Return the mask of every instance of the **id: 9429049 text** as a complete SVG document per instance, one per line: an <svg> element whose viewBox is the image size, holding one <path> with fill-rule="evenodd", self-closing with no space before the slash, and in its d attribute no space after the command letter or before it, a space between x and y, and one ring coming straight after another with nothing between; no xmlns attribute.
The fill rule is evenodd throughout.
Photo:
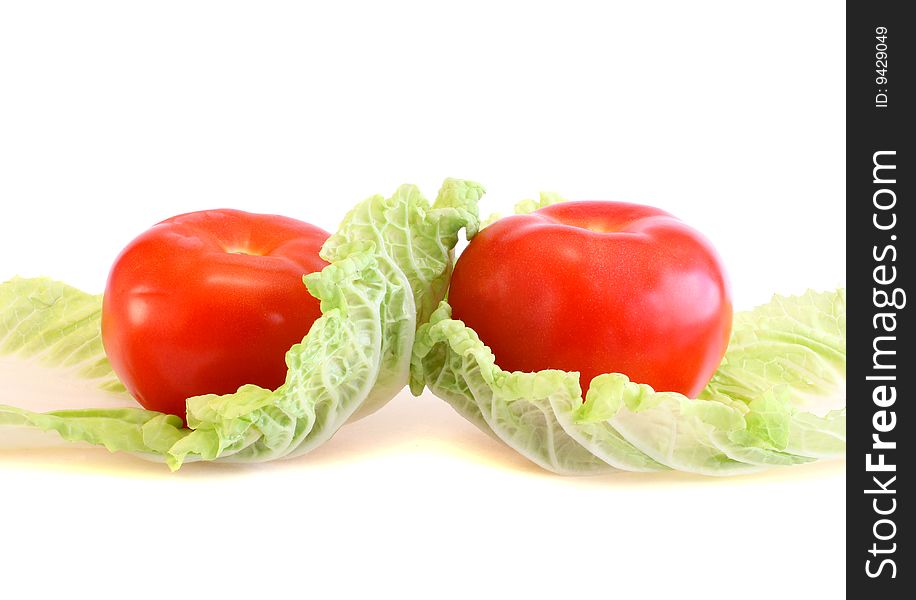
<svg viewBox="0 0 916 600"><path fill-rule="evenodd" d="M888 103L888 62L887 27L879 26L875 28L875 83L876 87L875 104L875 108L886 108Z"/></svg>

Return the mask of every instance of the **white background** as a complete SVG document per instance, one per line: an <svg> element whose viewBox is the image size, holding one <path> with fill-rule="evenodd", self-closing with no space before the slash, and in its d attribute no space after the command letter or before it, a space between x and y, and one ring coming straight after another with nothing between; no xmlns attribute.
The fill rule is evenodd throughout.
<svg viewBox="0 0 916 600"><path fill-rule="evenodd" d="M220 206L286 214L332 229L352 203L405 182L419 183L431 198L444 176L473 178L487 185L484 214L546 189L580 199L612 199L657 204L707 234L725 259L739 309L768 300L771 293L831 288L845 283L845 14L836 2L704 3L404 3L243 3L9 2L0 7L0 276L49 275L98 293L118 250L150 224L177 213ZM314 454L288 462L249 467L190 465L174 476L158 466L94 450L0 453L0 571L4 598L49 597L54 591L98 597L482 597L662 597L710 598L837 597L845 591L845 464L827 463L723 481L677 474L568 479L546 474L483 435L429 394L415 400L405 392L378 414L347 427Z"/></svg>

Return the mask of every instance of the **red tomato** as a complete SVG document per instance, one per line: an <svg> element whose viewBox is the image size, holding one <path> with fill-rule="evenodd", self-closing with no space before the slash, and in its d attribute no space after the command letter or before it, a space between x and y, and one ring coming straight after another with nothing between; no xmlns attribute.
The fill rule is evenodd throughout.
<svg viewBox="0 0 916 600"><path fill-rule="evenodd" d="M732 306L726 277L716 252L703 236L674 217L656 208L626 203L585 201L555 204L530 214L506 217L481 231L459 257L452 277L449 298L454 317L467 323L493 351L498 365L504 370L533 371L552 368L579 372L583 392L596 375L618 371L636 382L649 384L658 391L676 391L695 398L716 370L727 346L732 319Z"/></svg>
<svg viewBox="0 0 916 600"><path fill-rule="evenodd" d="M146 408L185 417L185 398L206 393L224 394L236 391L239 386L249 383L272 389L282 384L286 376L285 352L302 339L320 314L319 301L310 295L302 281L303 275L320 270L327 264L317 253L330 234L312 225L282 216L254 214L224 209L184 214L162 221L132 241L117 257L109 276L103 300L102 333L104 347L114 370L131 394Z"/></svg>

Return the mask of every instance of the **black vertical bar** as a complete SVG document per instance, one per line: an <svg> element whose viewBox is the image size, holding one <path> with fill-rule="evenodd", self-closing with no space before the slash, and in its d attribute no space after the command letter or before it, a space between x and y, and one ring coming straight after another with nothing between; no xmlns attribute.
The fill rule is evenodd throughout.
<svg viewBox="0 0 916 600"><path fill-rule="evenodd" d="M916 295L906 299L916 268L910 249L912 237L916 236L916 211L907 211L913 201L913 155L910 148L916 109L910 80L916 73L912 52L916 23L903 15L904 3L859 1L847 4L847 165L847 280L848 284L847 347L847 588L853 590L854 597L892 599L912 596L914 566L900 557L911 555L907 516L915 509L902 497L901 488L913 484L908 466L914 440L912 421L916 371L911 345L915 342L912 311L906 302L916 302Z"/></svg>

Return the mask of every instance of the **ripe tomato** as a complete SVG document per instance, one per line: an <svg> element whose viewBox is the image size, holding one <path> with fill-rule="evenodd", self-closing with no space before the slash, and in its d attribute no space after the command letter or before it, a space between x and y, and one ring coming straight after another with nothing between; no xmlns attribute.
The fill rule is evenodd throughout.
<svg viewBox="0 0 916 600"><path fill-rule="evenodd" d="M674 217L656 208L626 203L585 201L560 203L529 214L507 217L482 230L460 255L452 277L449 298L454 317L467 323L493 351L498 365L505 370L533 371L552 368L579 372L583 393L596 375L618 371L636 382L649 384L659 391L677 391L695 398L718 367L727 345L732 319L730 294L720 259L706 238Z"/></svg>
<svg viewBox="0 0 916 600"><path fill-rule="evenodd" d="M319 301L309 294L301 279L305 274L321 270L327 263L317 255L329 233L309 224L282 216L253 214L235 210L209 210L180 215L161 222L137 237L120 253L111 269L103 299L102 334L104 347L116 374L135 398L146 408L185 417L185 399L193 395L231 393L246 382L273 389L282 384L286 375L285 352L302 339L320 314Z"/></svg>

